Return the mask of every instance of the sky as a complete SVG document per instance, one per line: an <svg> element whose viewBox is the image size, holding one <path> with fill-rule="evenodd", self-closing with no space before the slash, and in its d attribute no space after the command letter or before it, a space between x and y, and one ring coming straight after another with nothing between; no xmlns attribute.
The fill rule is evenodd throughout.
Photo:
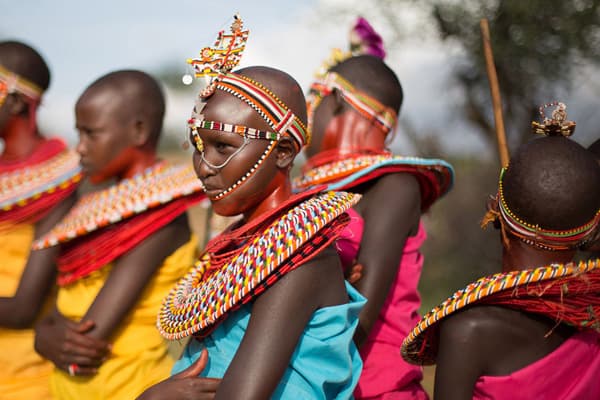
<svg viewBox="0 0 600 400"><path fill-rule="evenodd" d="M295 77L304 89L308 87L317 68L333 47L346 48L348 31L357 15L362 14L386 37L387 24L373 12L368 2L353 0L301 0L289 1L261 0L247 1L131 0L106 0L93 2L88 0L0 0L0 39L22 40L35 48L46 58L52 73L52 82L39 115L41 126L47 131L63 136L73 145L76 141L73 106L86 86L102 75L117 69L140 69L154 74L167 69L182 75L187 71L186 59L197 55L202 47L212 44L218 31L228 28L234 13L239 12L251 33L240 67L260 64L280 68ZM458 53L449 46L416 38L405 41L385 60L397 73L403 85L405 98L400 117L400 126L408 124L421 135L440 130L441 125L455 134L440 137L445 150L459 152L467 148L476 153L490 154L475 131L456 116L455 110L460 94L448 83L451 61ZM166 131L184 135L184 128L194 100L194 92L189 91L167 91ZM410 143L399 132L391 147L403 154L411 153ZM331 8L340 5L357 12L332 15ZM418 21L418 16L399 10L398 14L408 23Z"/></svg>

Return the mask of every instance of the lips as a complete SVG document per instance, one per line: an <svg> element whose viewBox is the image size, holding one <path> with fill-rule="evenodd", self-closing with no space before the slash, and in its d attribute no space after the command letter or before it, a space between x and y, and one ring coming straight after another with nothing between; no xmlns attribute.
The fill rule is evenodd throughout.
<svg viewBox="0 0 600 400"><path fill-rule="evenodd" d="M216 187L204 184L204 190L205 194L209 197L215 197L219 195L223 190L219 188L216 188Z"/></svg>

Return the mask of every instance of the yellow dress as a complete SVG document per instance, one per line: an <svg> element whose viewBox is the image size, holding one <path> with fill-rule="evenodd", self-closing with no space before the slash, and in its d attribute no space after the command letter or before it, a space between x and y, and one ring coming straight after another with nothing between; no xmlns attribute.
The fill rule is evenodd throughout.
<svg viewBox="0 0 600 400"><path fill-rule="evenodd" d="M115 400L132 400L150 386L169 377L174 360L168 353L167 344L160 335L156 327L156 320L162 300L179 279L190 269L195 259L197 242L196 236L192 236L189 242L183 245L168 257L146 288L136 306L111 339L113 346L110 358L103 363L95 377L72 377L61 370L54 369L50 380L52 393L56 399ZM57 306L61 313L74 320L79 320L83 317L107 279L112 266L110 264L69 285L59 288Z"/></svg>
<svg viewBox="0 0 600 400"><path fill-rule="evenodd" d="M52 364L42 359L35 351L33 347L34 335L33 329L16 330L0 328L0 399L6 400L19 399L51 399L48 380L52 369ZM34 236L34 226L30 224L20 224L7 229L0 230L0 297L12 297L15 293L28 258L30 246Z"/></svg>

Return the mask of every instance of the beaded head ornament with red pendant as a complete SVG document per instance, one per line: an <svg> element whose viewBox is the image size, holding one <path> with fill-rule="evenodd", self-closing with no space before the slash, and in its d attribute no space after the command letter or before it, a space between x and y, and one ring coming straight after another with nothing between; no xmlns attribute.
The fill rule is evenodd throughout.
<svg viewBox="0 0 600 400"><path fill-rule="evenodd" d="M203 78L207 80L207 86L200 92L188 123L189 132L196 150L200 153L202 162L215 169L220 169L225 167L229 161L239 153L251 139L260 139L269 140L270 144L251 169L247 172L231 186L210 200L220 200L237 188L251 176L268 156L274 148L278 140L283 136L288 136L292 138L298 150L310 140L305 126L277 96L262 84L242 75L231 73L232 69L239 64L250 31L243 29L243 21L237 14L230 28L230 35L220 31L213 47L203 48L200 53L200 58L187 60L194 69L196 78ZM267 123L271 127L272 131L261 130L250 127L218 121L211 121L204 119L202 112L205 102L216 90L221 90L230 94L246 103L260 115ZM204 148L198 129L207 129L238 134L244 138L242 146L222 163L218 165L211 164L203 155Z"/></svg>

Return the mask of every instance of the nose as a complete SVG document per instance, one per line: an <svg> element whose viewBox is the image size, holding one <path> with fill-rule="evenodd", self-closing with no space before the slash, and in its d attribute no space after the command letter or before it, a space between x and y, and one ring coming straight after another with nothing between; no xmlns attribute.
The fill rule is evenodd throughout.
<svg viewBox="0 0 600 400"><path fill-rule="evenodd" d="M81 135L75 149L77 153L81 156L83 156L87 154L87 146L83 137Z"/></svg>
<svg viewBox="0 0 600 400"><path fill-rule="evenodd" d="M196 174L199 179L203 180L210 176L213 176L217 174L217 170L208 165L203 159L202 155L197 151L195 151L193 157L193 163Z"/></svg>

